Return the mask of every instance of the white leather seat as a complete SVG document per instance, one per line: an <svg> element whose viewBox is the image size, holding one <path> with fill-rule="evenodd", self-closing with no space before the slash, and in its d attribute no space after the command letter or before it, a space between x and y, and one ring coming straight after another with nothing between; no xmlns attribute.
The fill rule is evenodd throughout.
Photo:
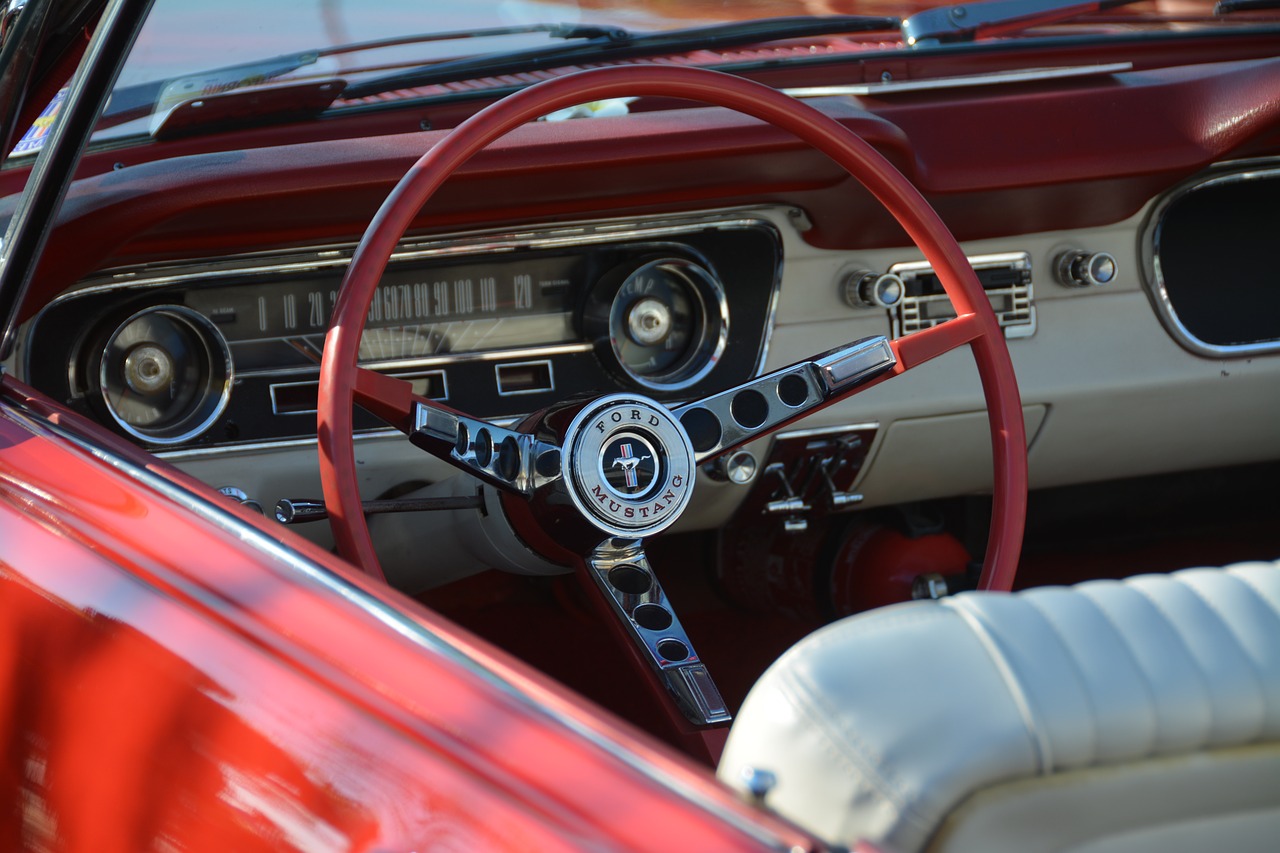
<svg viewBox="0 0 1280 853"><path fill-rule="evenodd" d="M852 846L861 838L902 853L921 850L1280 850L1280 564L1248 563L1225 569L1202 569L1006 594L973 592L934 602L911 602L840 621L806 638L775 663L753 688L734 724L718 772L725 782L738 786L743 767L772 771L779 778L766 803L832 843Z"/></svg>

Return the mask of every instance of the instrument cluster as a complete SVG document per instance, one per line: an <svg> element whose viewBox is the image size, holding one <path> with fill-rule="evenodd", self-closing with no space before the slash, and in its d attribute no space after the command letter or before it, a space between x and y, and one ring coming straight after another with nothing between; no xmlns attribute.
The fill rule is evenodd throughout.
<svg viewBox="0 0 1280 853"><path fill-rule="evenodd" d="M511 234L487 233L401 243L375 292L360 345L360 364L410 381L416 393L483 418L513 418L569 398L632 389L662 400L684 399L747 380L760 366L781 270L781 240L771 223L749 217L673 222L606 224ZM144 445L178 449L314 437L320 359L325 335L353 246L108 270L55 300L32 322L26 338L25 373L33 385ZM380 423L357 411L357 428L376 429Z"/></svg>

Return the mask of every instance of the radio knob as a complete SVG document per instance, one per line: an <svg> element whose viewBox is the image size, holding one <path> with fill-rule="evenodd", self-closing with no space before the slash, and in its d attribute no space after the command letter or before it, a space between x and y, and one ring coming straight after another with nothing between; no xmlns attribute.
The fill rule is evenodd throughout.
<svg viewBox="0 0 1280 853"><path fill-rule="evenodd" d="M846 304L855 308L870 308L893 309L902 301L906 291L905 285L900 277L892 273L880 274L859 269L844 276L841 286L841 295Z"/></svg>
<svg viewBox="0 0 1280 853"><path fill-rule="evenodd" d="M1065 287L1097 287L1111 283L1117 275L1117 264L1114 256L1105 252L1091 253L1079 250L1070 250L1060 254L1054 263L1058 281Z"/></svg>

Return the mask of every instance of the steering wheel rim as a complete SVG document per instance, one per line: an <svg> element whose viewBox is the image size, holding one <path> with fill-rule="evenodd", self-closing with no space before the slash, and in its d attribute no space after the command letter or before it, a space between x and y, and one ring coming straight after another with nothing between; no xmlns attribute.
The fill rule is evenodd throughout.
<svg viewBox="0 0 1280 853"><path fill-rule="evenodd" d="M337 299L322 358L318 412L318 437L322 486L338 552L370 574L384 578L361 508L353 444L353 416L359 343L375 289L399 241L436 190L471 157L513 129L546 114L582 103L624 96L670 97L697 101L738 111L779 127L826 154L871 193L900 224L933 267L960 318L976 325L976 334L965 339L973 352L987 407L993 449L994 496L991 523L979 588L1008 591L1012 586L1025 522L1027 483L1026 438L1017 383L1003 333L982 288L957 241L918 190L875 149L829 116L768 86L706 69L631 65L589 70L548 80L508 96L471 116L413 164L379 208L357 247Z"/></svg>

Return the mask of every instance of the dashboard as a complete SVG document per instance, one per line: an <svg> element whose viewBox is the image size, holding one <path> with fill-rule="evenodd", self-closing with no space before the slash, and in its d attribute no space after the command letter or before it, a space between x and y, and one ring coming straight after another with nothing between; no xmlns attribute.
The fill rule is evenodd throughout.
<svg viewBox="0 0 1280 853"><path fill-rule="evenodd" d="M521 233L485 233L401 244L376 292L360 343L360 364L412 382L414 392L483 418L509 419L578 396L635 388L663 400L681 399L745 381L760 367L781 273L780 240L775 226L760 218L728 216L679 222L602 223ZM320 354L353 246L270 255L108 270L48 306L32 323L26 370L35 384L130 438L158 448L218 448L314 435ZM379 425L367 414L359 424L367 430Z"/></svg>
<svg viewBox="0 0 1280 853"><path fill-rule="evenodd" d="M775 129L723 110L663 108L618 118L522 126L449 182L396 250L367 319L359 360L462 412L508 424L566 399L631 390L671 403L690 400L867 336L899 337L947 320L951 310L926 262L875 201L824 159ZM817 98L812 103L888 153L934 205L960 242L1000 317L1022 391L1033 489L1280 459L1280 361L1274 285L1265 256L1276 228L1277 160L1265 141L1279 61L1225 63L1215 75L1154 71L1056 85L1033 98L1023 89L889 99ZM364 138L293 141L232 152L190 150L178 141L172 157L134 164L113 152L91 155L54 234L11 369L31 385L211 485L270 509L281 498L318 498L315 410L320 344L357 238L390 186L442 130ZM812 508L768 521L798 526L842 500L841 512L983 493L990 487L990 441L973 359L961 350L815 414L792 431L748 446L751 469L700 471L697 496L676 529L709 530L756 519L779 500ZM357 412L357 456L365 499L399 496L451 479L455 473L370 416ZM1245 112L1258 144L1211 133L1158 136L1142 110L1177 116L1189 99L1234 111L1210 95L1229 84L1237 99L1267 105ZM1111 115L1116 138L1095 151L1038 135L1060 108ZM963 123L975 107L1006 118L987 127ZM935 131L951 121L970 129L960 142ZM298 529L328 545L327 524Z"/></svg>

